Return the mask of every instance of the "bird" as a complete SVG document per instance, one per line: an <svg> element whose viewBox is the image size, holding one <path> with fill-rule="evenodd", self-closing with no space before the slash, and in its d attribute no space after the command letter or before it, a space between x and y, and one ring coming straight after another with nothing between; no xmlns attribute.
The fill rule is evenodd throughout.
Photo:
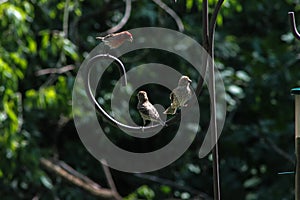
<svg viewBox="0 0 300 200"><path fill-rule="evenodd" d="M146 121L151 121L151 122L153 126L153 122L157 122L161 124L163 126L165 126L165 122L161 119L158 112L155 107L151 104L145 91L139 91L137 95L138 99L137 109L139 112L143 120L143 124L145 127Z"/></svg>
<svg viewBox="0 0 300 200"><path fill-rule="evenodd" d="M101 40L105 43L104 44L110 47L110 49L115 49L121 46L125 41L129 41L132 42L133 40L132 34L131 33L127 31L123 31L123 32L109 34L103 37L97 37L95 38Z"/></svg>
<svg viewBox="0 0 300 200"><path fill-rule="evenodd" d="M178 86L174 89L173 90L170 95L171 104L163 113L165 114L169 114L174 115L179 107L185 107L187 106L186 102L192 97L192 92L190 88L191 79L187 76L181 76L181 77L178 82Z"/></svg>

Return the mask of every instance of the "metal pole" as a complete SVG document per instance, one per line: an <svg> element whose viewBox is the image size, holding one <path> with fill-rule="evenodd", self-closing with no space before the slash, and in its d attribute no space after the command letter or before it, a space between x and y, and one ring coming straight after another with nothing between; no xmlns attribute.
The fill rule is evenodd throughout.
<svg viewBox="0 0 300 200"><path fill-rule="evenodd" d="M299 87L291 90L291 92L294 96L295 94L295 148L296 160L295 179L295 200L300 200L300 162L299 164L300 160L300 89ZM300 34L297 29L295 19L294 12L289 12L291 28L292 28L292 34L293 32L295 38L299 40L300 40Z"/></svg>
<svg viewBox="0 0 300 200"><path fill-rule="evenodd" d="M291 92L294 96L295 94L295 149L296 159L295 178L295 200L300 200L300 160L300 88L295 88L291 90Z"/></svg>

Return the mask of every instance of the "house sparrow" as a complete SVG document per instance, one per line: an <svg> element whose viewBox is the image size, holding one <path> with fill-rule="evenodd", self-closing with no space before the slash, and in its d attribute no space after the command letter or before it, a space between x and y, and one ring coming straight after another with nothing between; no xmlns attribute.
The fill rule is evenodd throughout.
<svg viewBox="0 0 300 200"><path fill-rule="evenodd" d="M189 78L188 76L183 76L179 79L178 86L170 93L171 104L164 112L164 114L169 114L174 115L176 112L177 108L181 107L185 107L187 106L186 102L192 97L192 92L190 88L190 83L192 82Z"/></svg>
<svg viewBox="0 0 300 200"><path fill-rule="evenodd" d="M154 106L150 103L148 99L147 94L145 91L139 91L137 95L139 101L137 105L137 108L143 120L143 125L147 124L146 123L146 120L153 122L158 122L163 126L165 126L165 122L160 118L159 114Z"/></svg>
<svg viewBox="0 0 300 200"><path fill-rule="evenodd" d="M129 41L132 42L133 40L132 34L127 31L122 31L124 32L109 34L103 37L97 37L95 38L101 40L105 43L104 44L110 47L110 49L114 49L117 48L122 45L125 41Z"/></svg>

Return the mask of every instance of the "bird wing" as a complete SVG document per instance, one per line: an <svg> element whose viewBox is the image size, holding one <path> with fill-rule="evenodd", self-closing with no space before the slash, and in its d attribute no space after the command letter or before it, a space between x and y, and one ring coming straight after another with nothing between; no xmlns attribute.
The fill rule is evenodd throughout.
<svg viewBox="0 0 300 200"><path fill-rule="evenodd" d="M150 111L149 110L144 104L140 104L137 108L138 108L138 110L141 114L146 115L148 116Z"/></svg>
<svg viewBox="0 0 300 200"><path fill-rule="evenodd" d="M100 36L101 37L97 37L95 38L103 41L106 40L111 37L113 36L113 34L109 34L107 35L102 37Z"/></svg>
<svg viewBox="0 0 300 200"><path fill-rule="evenodd" d="M151 103L147 102L143 104L144 106L142 110L143 111L143 115L144 113L152 119L158 120L159 119L160 119L159 115L156 109Z"/></svg>
<svg viewBox="0 0 300 200"><path fill-rule="evenodd" d="M178 95L177 97L178 89L179 88L175 88L170 95L171 102L174 106L175 105L179 104Z"/></svg>
<svg viewBox="0 0 300 200"><path fill-rule="evenodd" d="M176 94L175 96L174 90L173 90L170 95L170 99L172 103L176 98Z"/></svg>
<svg viewBox="0 0 300 200"><path fill-rule="evenodd" d="M151 120L150 115L149 117L149 112L150 112L148 108L143 104L145 103L140 103L140 101L137 107L137 108L141 116L144 120Z"/></svg>

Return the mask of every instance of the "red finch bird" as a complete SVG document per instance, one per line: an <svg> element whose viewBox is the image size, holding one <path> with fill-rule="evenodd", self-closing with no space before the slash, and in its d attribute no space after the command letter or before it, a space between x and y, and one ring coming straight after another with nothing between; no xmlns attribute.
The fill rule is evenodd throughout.
<svg viewBox="0 0 300 200"><path fill-rule="evenodd" d="M164 114L170 114L174 115L176 112L177 108L181 107L185 107L187 106L186 102L192 97L192 92L190 88L190 83L192 82L189 78L188 76L183 76L179 79L178 86L170 93L171 104L164 112Z"/></svg>
<svg viewBox="0 0 300 200"><path fill-rule="evenodd" d="M103 41L105 45L109 46L111 50L117 48L122 45L125 41L129 41L132 42L133 40L132 34L127 31L124 31L119 33L108 34L107 36L101 37L96 37L96 39L99 39Z"/></svg>
<svg viewBox="0 0 300 200"><path fill-rule="evenodd" d="M160 118L159 114L154 106L150 103L148 99L147 94L145 91L139 91L137 95L139 101L137 105L137 108L143 120L143 124L145 125L146 124L146 120L148 121L155 122L153 121L158 122L163 126L165 125L165 122Z"/></svg>

